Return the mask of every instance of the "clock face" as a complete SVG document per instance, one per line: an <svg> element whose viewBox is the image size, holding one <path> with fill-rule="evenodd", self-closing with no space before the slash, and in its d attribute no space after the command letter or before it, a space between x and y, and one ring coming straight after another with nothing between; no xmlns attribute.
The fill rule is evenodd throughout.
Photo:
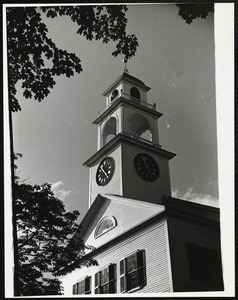
<svg viewBox="0 0 238 300"><path fill-rule="evenodd" d="M155 181L159 176L160 170L159 172L159 167L157 163L153 157L146 153L141 153L137 154L134 161L137 172L141 178L147 181Z"/></svg>
<svg viewBox="0 0 238 300"><path fill-rule="evenodd" d="M103 186L107 184L111 179L113 175L115 167L115 163L113 158L111 157L105 157L107 158L103 159L101 163L99 164L96 175L96 181L98 185Z"/></svg>

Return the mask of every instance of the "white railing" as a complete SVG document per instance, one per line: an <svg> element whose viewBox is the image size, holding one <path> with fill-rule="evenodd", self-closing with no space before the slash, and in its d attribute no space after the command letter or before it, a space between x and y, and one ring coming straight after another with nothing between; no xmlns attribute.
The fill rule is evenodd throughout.
<svg viewBox="0 0 238 300"><path fill-rule="evenodd" d="M157 147L161 148L161 145L155 143L151 140L150 140L143 138L134 132L132 131L131 130L129 135L134 138L147 143L151 145L153 145Z"/></svg>
<svg viewBox="0 0 238 300"><path fill-rule="evenodd" d="M119 91L121 92L108 104L104 110L96 112L98 117L103 113L114 103L120 98L123 97L125 99L137 104L139 104L153 110L156 110L156 103L151 104L147 102L143 101L125 93L123 91Z"/></svg>

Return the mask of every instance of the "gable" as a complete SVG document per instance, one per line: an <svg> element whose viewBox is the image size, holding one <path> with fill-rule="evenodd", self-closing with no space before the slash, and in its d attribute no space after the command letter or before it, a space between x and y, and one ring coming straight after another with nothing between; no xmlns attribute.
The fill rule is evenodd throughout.
<svg viewBox="0 0 238 300"><path fill-rule="evenodd" d="M81 233L81 237L87 245L98 247L103 244L127 231L133 227L139 224L164 210L164 206L150 203L112 195L98 195L81 224L83 228Z"/></svg>

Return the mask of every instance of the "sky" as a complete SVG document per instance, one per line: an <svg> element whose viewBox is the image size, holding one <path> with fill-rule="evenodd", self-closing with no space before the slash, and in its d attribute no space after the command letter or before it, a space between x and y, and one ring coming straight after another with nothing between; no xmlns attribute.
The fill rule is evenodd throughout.
<svg viewBox="0 0 238 300"><path fill-rule="evenodd" d="M218 185L215 75L214 18L212 13L205 19L197 19L189 26L178 14L178 8L174 5L164 4L129 5L127 15L128 20L127 33L136 35L140 45L136 54L127 64L129 74L138 78L152 88L148 93L148 102L157 104L157 110L164 115L159 121L160 144L165 149L178 155L170 161L170 173L173 196L179 198L218 206ZM92 122L97 118L97 111L105 108L106 100L102 94L124 71L123 56L115 58L111 55L115 48L115 43L104 44L100 41L88 41L76 34L77 26L67 17L45 20L49 30L49 35L59 47L77 55L82 61L83 72L70 78L62 76L56 78L56 85L48 97L40 103L31 99L24 99L20 85L18 85L18 96L22 111L13 114L14 138L14 150L24 155L18 162L21 179L31 184L51 183L56 196L63 200L69 210L77 209L81 212L80 221L88 209L89 170L82 164L97 151L97 128Z"/></svg>

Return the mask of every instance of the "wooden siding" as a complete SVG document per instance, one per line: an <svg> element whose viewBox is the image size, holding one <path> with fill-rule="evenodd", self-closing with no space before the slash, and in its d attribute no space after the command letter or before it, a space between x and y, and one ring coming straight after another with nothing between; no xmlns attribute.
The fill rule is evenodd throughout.
<svg viewBox="0 0 238 300"><path fill-rule="evenodd" d="M211 248L217 250L220 254L220 239L219 230L209 227L210 226L189 223L179 220L171 219L168 221L169 237L170 248L171 256L171 260L173 279L174 291L200 291L204 289L204 285L203 282L195 281L190 278L189 272L189 268L187 256L186 243L193 243L205 247Z"/></svg>
<svg viewBox="0 0 238 300"><path fill-rule="evenodd" d="M165 219L164 220L145 228L136 234L127 238L116 245L113 246L94 258L98 260L99 266L80 269L66 276L61 279L65 290L65 295L69 296L72 295L72 287L75 280L79 280L87 275L92 276L92 287L94 288L95 285L94 280L94 275L97 271L102 269L111 263L117 264L117 293L120 294L120 276L119 261L124 258L140 249L144 249L146 257L146 269L147 283L144 288L136 290L135 293L149 293L172 292L172 282L169 262L168 257L167 228Z"/></svg>

